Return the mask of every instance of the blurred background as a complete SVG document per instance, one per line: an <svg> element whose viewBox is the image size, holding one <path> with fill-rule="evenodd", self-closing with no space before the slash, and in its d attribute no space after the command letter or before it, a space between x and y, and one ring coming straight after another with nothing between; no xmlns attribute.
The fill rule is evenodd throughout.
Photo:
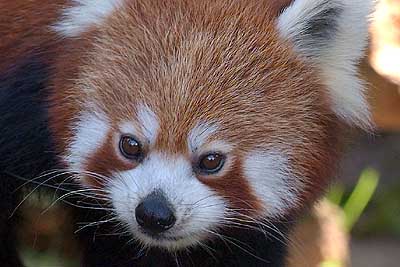
<svg viewBox="0 0 400 267"><path fill-rule="evenodd" d="M352 132L353 137L346 147L345 156L341 164L336 184L332 186L327 197L313 210L312 214L304 218L293 234L289 262L291 266L330 267L350 266L357 267L400 267L400 0L381 0L371 30L371 37L369 53L361 65L362 74L368 82L369 95L377 128L375 135L361 132ZM76 259L79 254L79 250L71 236L74 236L68 220L68 215L63 207L57 205L46 211L51 199L42 198L40 202L34 197L24 204L23 210L24 224L20 232L21 253L28 267L50 267L79 266Z"/></svg>

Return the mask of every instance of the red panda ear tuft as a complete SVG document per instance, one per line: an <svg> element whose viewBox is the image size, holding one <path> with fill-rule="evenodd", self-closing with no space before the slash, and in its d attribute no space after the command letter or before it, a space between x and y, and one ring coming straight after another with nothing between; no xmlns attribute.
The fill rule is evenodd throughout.
<svg viewBox="0 0 400 267"><path fill-rule="evenodd" d="M117 9L123 5L123 0L103 0L99 1L95 0L73 0L71 6L65 9L64 9L59 21L51 27L59 34L64 37L76 37L78 36L93 26L99 25L112 13Z"/></svg>
<svg viewBox="0 0 400 267"><path fill-rule="evenodd" d="M368 37L368 19L372 11L374 0L294 0L278 17L277 26L281 36L291 42L294 46L295 51L319 69L321 74L321 79L327 86L332 103L332 107L337 116L349 124L367 129L371 127L370 113L364 90L364 85L358 77L357 66L364 53Z"/></svg>

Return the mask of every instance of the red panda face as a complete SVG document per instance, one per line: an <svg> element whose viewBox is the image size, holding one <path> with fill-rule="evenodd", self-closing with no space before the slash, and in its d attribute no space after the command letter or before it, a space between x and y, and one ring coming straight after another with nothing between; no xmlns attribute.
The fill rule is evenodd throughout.
<svg viewBox="0 0 400 267"><path fill-rule="evenodd" d="M338 133L341 118L353 122L365 122L368 115L358 114L365 102L358 88L354 89L361 97L352 104L354 108L347 112L348 106L336 95L343 92L331 89L333 71L323 67L311 52L325 48L318 39L316 45L306 36L295 36L288 13L305 20L301 15L309 9L314 11L313 16L318 16L329 8L335 16L344 10L331 4L314 6L311 1L297 0L278 17L267 3L256 1L237 1L228 5L225 1L167 1L129 1L117 4L104 21L97 21L84 32L79 32L82 27L71 27L73 16L57 25L59 31L75 36L65 48L70 51L58 66L60 74L53 80L56 91L54 97L61 105L53 108L52 126L69 169L79 174L77 179L86 187L99 188L112 205L117 218L124 223L133 236L146 245L163 247L173 250L198 244L202 240L216 236L215 232L224 227L235 227L261 220L273 220L305 207L321 193L331 175L337 157ZM342 75L342 79L351 79L353 85L358 83L351 73L349 77ZM337 24L332 30L324 29L331 35L336 35ZM314 20L298 23L318 23L322 21L311 16ZM311 24L306 28L313 34Z"/></svg>

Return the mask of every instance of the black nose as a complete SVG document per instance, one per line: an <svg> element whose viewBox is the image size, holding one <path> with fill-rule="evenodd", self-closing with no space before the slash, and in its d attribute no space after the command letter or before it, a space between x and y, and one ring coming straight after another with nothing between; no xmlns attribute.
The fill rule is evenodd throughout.
<svg viewBox="0 0 400 267"><path fill-rule="evenodd" d="M135 214L136 220L141 227L146 231L152 234L158 234L167 230L171 228L175 223L176 219L168 201L161 192L154 192L149 195L137 206L135 210Z"/></svg>

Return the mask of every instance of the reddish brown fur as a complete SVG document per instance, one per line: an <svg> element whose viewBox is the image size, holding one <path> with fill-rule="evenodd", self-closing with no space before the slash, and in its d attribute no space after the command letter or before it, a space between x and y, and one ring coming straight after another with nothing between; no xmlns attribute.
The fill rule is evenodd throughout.
<svg viewBox="0 0 400 267"><path fill-rule="evenodd" d="M245 200L258 210L260 206L242 172L242 156L259 147L277 147L289 155L295 174L308 185L300 197L308 203L319 195L331 176L332 166L336 159L337 132L338 122L330 107L325 88L319 80L317 71L297 57L290 45L279 38L275 25L275 19L280 10L292 1L287 0L275 1L238 0L234 1L161 0L157 1L138 0L129 2L123 9L107 19L104 25L87 33L76 39L62 40L62 45L56 45L57 51L55 70L51 82L54 92L51 98L51 126L60 153L64 154L73 134L72 126L80 111L86 108L85 100L96 104L115 122L134 119L136 115L135 105L145 103L155 112L160 122L160 133L156 142L155 150L188 156L187 145L187 135L198 121L215 122L222 126L214 138L227 140L236 147L237 162L224 178L199 179L232 201L232 206L244 208L243 203L237 199ZM0 70L39 46L46 49L48 43L55 44L56 36L45 27L55 22L65 1L22 1L0 1L0 10L13 10L1 19L7 23L0 23L1 40L0 51L10 51L0 65ZM130 167L117 156L110 140L88 160L87 170L108 174L112 170L124 170ZM10 49L28 31L27 41ZM13 18L24 16L24 25ZM47 10L48 16L36 16L39 9L42 14ZM81 87L96 89L92 91L85 90ZM27 27L38 29L31 32Z"/></svg>
<svg viewBox="0 0 400 267"><path fill-rule="evenodd" d="M1 54L0 67L0 71L4 71L11 66L13 66L27 57L38 53L49 52L57 41L56 34L50 29L49 25L56 23L60 16L63 7L67 6L67 0L13 0L15 1L0 0L0 8L1 12L0 21L0 48ZM48 60L50 58L43 55Z"/></svg>
<svg viewBox="0 0 400 267"><path fill-rule="evenodd" d="M271 0L273 1L269 1L270 10L272 15L278 15L287 7L294 1L292 0Z"/></svg>
<svg viewBox="0 0 400 267"><path fill-rule="evenodd" d="M68 122L83 108L82 99L97 103L113 121L130 120L136 116L136 112L132 107L145 102L159 117L161 130L157 140L156 150L188 154L186 140L188 133L198 121L214 121L223 126L217 137L237 145L238 153L244 154L259 146L276 146L288 152L295 172L308 186L302 194L304 201L308 202L318 196L330 177L332 164L336 159L335 147L338 142L335 131L337 124L336 119L329 107L325 89L321 84L315 71L295 55L289 45L280 39L274 25L275 17L269 12L276 12L276 5L271 10L267 2L255 1L235 1L228 5L223 1L132 1L120 12L109 18L105 25L65 47L69 57L60 59L54 84L56 91L54 102L60 105L53 108L53 126L61 144L70 139ZM244 208L235 198L248 201L253 206L260 208L238 164L224 178L201 180L231 200L235 205ZM100 150L92 159L90 169L103 172L105 167L98 163L115 161L116 157L109 147ZM95 93L86 93L79 85L68 82L71 78L78 78L80 83L95 89ZM81 50L81 44L92 43ZM113 164L125 169L125 165ZM86 74L77 74L81 69ZM99 37L97 41L92 40L94 36Z"/></svg>
<svg viewBox="0 0 400 267"><path fill-rule="evenodd" d="M254 211L258 211L263 209L258 200L254 195L249 185L246 180L246 178L242 172L242 168L240 160L236 160L231 170L223 178L207 177L198 177L203 183L217 191L221 195L228 199L233 207L241 211L242 214L249 215L254 215Z"/></svg>

